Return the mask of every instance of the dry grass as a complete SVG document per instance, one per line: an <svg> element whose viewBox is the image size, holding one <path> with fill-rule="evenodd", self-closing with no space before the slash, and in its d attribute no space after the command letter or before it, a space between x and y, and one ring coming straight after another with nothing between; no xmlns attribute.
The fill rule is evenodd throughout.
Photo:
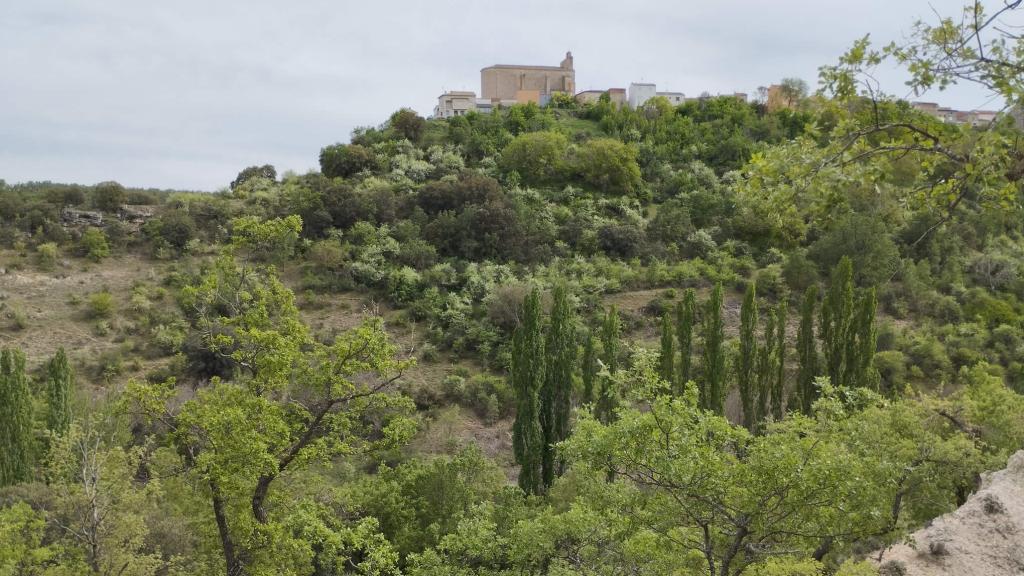
<svg viewBox="0 0 1024 576"><path fill-rule="evenodd" d="M77 259L66 261L50 272L29 266L0 275L0 298L5 310L19 310L25 317L24 327L19 329L6 317L0 328L0 345L20 348L26 354L28 366L33 369L48 360L61 345L65 348L78 372L80 381L97 385L102 383L90 377L84 367L92 365L102 354L125 347L123 334L117 328L120 322L117 311L127 304L135 281L158 282L166 265L129 254L111 258L97 264ZM113 294L115 305L114 319L109 320L112 328L107 335L99 335L95 328L97 321L88 317L88 295L105 290ZM125 378L143 373L153 363L142 362L139 370L133 372L129 361ZM8 262L15 258L13 251L0 252L0 261Z"/></svg>

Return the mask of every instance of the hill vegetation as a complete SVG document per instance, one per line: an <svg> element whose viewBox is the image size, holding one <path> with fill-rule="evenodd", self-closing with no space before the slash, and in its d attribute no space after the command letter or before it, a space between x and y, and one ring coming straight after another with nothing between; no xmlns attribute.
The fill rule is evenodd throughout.
<svg viewBox="0 0 1024 576"><path fill-rule="evenodd" d="M279 175L272 165L250 166L218 194L126 189L113 181L90 186L0 182L2 356L0 360L0 575L505 575L522 574L868 575L879 571L863 559L969 500L983 471L1001 467L1024 443L1024 228L1021 133L1009 115L982 127L946 124L880 92L870 71L883 60L905 65L918 91L962 81L981 83L1012 104L1024 102L1019 40L993 26L995 16L969 6L964 17L916 27L906 43L877 50L861 40L834 66L822 67L820 93L797 95L780 111L724 96L674 106L657 97L636 110L557 98L548 106L523 105L445 120L427 120L406 109L321 151L319 172Z"/></svg>

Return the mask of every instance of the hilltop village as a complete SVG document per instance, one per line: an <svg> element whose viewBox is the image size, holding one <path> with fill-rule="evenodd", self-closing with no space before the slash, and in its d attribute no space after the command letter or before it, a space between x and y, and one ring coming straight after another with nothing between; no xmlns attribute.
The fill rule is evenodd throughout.
<svg viewBox="0 0 1024 576"><path fill-rule="evenodd" d="M606 93L612 104L636 109L655 96L665 98L672 106L709 97L706 93L694 98L677 91L659 91L655 83L631 82L627 88L611 87L604 90L589 89L577 92L574 59L570 51L558 66L497 64L481 69L481 92L479 96L473 91L446 91L438 97L433 116L438 119L464 115L470 112L489 113L497 107L506 107L516 104L534 103L543 106L548 104L555 95L562 94L572 96L579 104L596 103ZM992 110L958 110L932 102L910 102L913 108L940 119L945 123L984 126L994 121L1000 112ZM795 100L781 84L774 84L760 90L759 97L770 111L795 107ZM742 101L748 101L748 93L735 92L731 95Z"/></svg>

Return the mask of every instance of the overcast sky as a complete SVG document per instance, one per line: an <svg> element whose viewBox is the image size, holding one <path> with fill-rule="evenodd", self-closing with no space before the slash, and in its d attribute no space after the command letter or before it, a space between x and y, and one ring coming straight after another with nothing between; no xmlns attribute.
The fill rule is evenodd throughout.
<svg viewBox="0 0 1024 576"><path fill-rule="evenodd" d="M855 39L869 32L878 43L900 38L915 19L958 13L961 0L613 0L521 0L517 2L377 0L172 0L3 0L0 4L0 177L8 182L44 180L90 184L109 179L133 186L217 190L248 165L271 163L280 171L316 169L320 147L347 139L353 127L380 124L393 111L406 105L428 116L443 89L479 89L479 69L495 63L558 65L567 49L574 53L578 89L602 89L642 80L685 94L747 92L789 76L802 77L815 87L818 65L832 63ZM977 90L960 89L929 98L966 110L986 106L987 95ZM887 91L901 93L900 80L891 74Z"/></svg>

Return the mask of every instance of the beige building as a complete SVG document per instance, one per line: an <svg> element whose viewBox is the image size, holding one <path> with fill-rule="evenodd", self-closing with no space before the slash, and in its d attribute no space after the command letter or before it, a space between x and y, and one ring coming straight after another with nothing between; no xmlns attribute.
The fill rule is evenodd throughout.
<svg viewBox="0 0 1024 576"><path fill-rule="evenodd" d="M603 94L607 93L612 104L618 106L624 106L628 104L627 92L625 88L610 88L607 90L588 90L579 92L575 95L575 99L582 104L589 103L596 104L600 99Z"/></svg>
<svg viewBox="0 0 1024 576"><path fill-rule="evenodd" d="M546 104L553 93L573 94L575 90L575 76L572 53L568 51L565 58L557 67L549 66L494 65L481 70L481 99L496 101L506 101L513 100L520 103L534 102L538 104Z"/></svg>
<svg viewBox="0 0 1024 576"><path fill-rule="evenodd" d="M998 116L998 112L989 110L981 110L963 111L941 106L937 103L931 102L911 102L911 106L915 109L919 111L937 118L945 123L956 124L968 124L975 127L986 126L996 120Z"/></svg>

